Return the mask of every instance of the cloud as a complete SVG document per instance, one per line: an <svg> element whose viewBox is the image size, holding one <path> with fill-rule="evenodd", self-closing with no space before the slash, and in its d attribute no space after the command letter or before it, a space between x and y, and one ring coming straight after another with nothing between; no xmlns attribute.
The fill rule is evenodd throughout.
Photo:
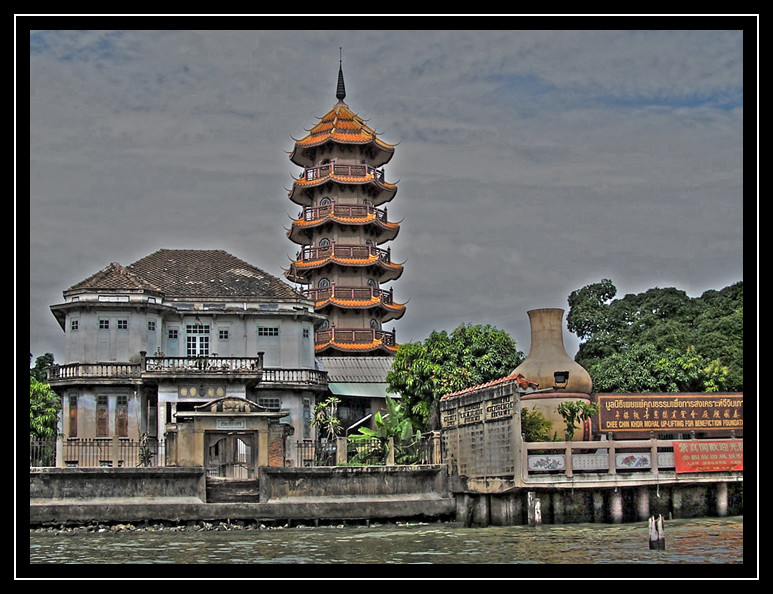
<svg viewBox="0 0 773 594"><path fill-rule="evenodd" d="M743 30L398 30L252 30L30 30L30 348L34 355L50 352L63 361L63 334L48 308L62 299L62 291L114 261L127 265L161 248L224 249L278 277L297 248L283 233L298 210L285 193L300 170L287 159L293 145L334 103L341 46L348 105L397 148L385 176L398 184L397 196L388 206L390 220L402 220L400 234L390 245L394 259L405 262L404 276L392 283L397 301L409 301L405 317L394 323L399 340L422 340L434 329L452 329L462 322L490 323L511 333L522 350L529 351L528 308L566 307L569 292L608 277L621 294L674 285L694 296L743 279Z"/></svg>

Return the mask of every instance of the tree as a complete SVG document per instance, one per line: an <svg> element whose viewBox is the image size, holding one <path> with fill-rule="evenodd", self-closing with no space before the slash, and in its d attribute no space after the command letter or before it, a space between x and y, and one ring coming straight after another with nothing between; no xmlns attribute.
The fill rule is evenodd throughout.
<svg viewBox="0 0 773 594"><path fill-rule="evenodd" d="M30 368L30 375L36 378L38 381L43 382L47 379L47 371L54 363L54 356L50 353L46 353L36 358L35 366ZM32 360L33 354L30 352L30 363Z"/></svg>
<svg viewBox="0 0 773 594"><path fill-rule="evenodd" d="M334 396L330 396L329 398L316 404L314 410L314 415L310 423L311 426L315 426L325 433L328 440L332 440L344 430L337 416L337 408L340 403L340 399Z"/></svg>
<svg viewBox="0 0 773 594"><path fill-rule="evenodd" d="M56 437L57 431L58 412L62 408L59 396L51 389L49 385L39 381L34 377L30 375L30 439L51 439Z"/></svg>
<svg viewBox="0 0 773 594"><path fill-rule="evenodd" d="M462 325L449 334L445 331L433 331L424 342L408 343L399 346L391 368L386 377L389 392L401 395L403 409L415 428L421 431L439 429L439 400L443 395L507 376L523 361L524 354L517 350L516 343L507 333L490 325Z"/></svg>
<svg viewBox="0 0 773 594"><path fill-rule="evenodd" d="M610 280L606 279L573 292L569 297L570 310L567 316L567 328L578 335L582 341L575 360L589 372L596 392L693 391L743 391L743 281L718 291L707 291L699 298L691 298L683 291L673 288L654 288L638 294L629 294L620 299L612 299L618 292Z"/></svg>

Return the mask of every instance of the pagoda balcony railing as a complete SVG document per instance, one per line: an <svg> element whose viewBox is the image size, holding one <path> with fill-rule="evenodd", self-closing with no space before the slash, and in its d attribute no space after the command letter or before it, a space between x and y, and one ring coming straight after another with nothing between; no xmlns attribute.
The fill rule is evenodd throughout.
<svg viewBox="0 0 773 594"><path fill-rule="evenodd" d="M382 330L365 328L330 328L315 332L315 344L326 344L332 341L339 344L366 344L374 342L380 342L387 346L393 346L396 344L395 333Z"/></svg>
<svg viewBox="0 0 773 594"><path fill-rule="evenodd" d="M298 217L306 221L312 221L321 219L332 214L332 215L344 218L364 218L370 215L375 215L376 219L383 222L387 222L387 208L379 209L369 205L361 205L339 204L332 202L330 204L313 207L305 207Z"/></svg>
<svg viewBox="0 0 773 594"><path fill-rule="evenodd" d="M378 180L383 180L384 176L384 171L368 165L362 164L353 164L349 165L345 164L328 163L320 166L305 169L300 178L309 181L326 177L332 174L347 177L364 177L367 175L372 175Z"/></svg>
<svg viewBox="0 0 773 594"><path fill-rule="evenodd" d="M296 258L304 262L309 262L331 258L349 259L356 260L367 260L374 256L379 260L387 264L391 263L391 248L385 250L375 246L365 245L346 245L331 243L330 245L324 246L314 246L306 247L296 254Z"/></svg>
<svg viewBox="0 0 773 594"><path fill-rule="evenodd" d="M372 287L351 287L332 285L328 287L311 288L302 291L305 297L317 302L326 301L333 298L343 301L354 301L361 302L372 301L377 298L381 303L388 305L394 304L393 295L393 289L385 290Z"/></svg>

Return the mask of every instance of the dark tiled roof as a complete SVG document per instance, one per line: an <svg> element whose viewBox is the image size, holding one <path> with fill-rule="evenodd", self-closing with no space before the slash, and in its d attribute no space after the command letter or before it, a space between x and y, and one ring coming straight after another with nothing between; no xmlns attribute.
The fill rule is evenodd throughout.
<svg viewBox="0 0 773 594"><path fill-rule="evenodd" d="M157 292L162 291L159 287L151 283L124 267L117 263L111 263L109 266L71 287L68 291L76 291L84 289L93 290L106 290L110 291L127 290L147 290Z"/></svg>
<svg viewBox="0 0 773 594"><path fill-rule="evenodd" d="M296 299L303 297L283 281L248 263L222 250L179 250L161 249L124 268L114 264L72 288L103 289L122 289L134 288L127 279L123 285L106 287L100 276L115 267L109 277L117 277L121 269L128 279L133 279L137 286L163 292L167 298L198 299L225 298L239 298Z"/></svg>

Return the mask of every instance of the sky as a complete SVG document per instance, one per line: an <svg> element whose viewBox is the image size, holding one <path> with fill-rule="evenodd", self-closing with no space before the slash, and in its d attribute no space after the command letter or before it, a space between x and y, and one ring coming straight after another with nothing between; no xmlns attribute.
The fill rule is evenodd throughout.
<svg viewBox="0 0 773 594"><path fill-rule="evenodd" d="M514 17L421 19L410 21L372 18L315 20L299 19L254 16L218 22L217 17L158 21L159 26L190 25L192 29L45 29L46 22L17 23L17 135L24 135L24 35L29 34L30 170L30 351L34 358L48 352L64 363L64 333L48 308L63 301L63 291L114 262L126 266L160 249L222 249L279 278L298 249L284 233L300 210L286 195L301 169L288 160L290 149L334 104L340 58L345 80L347 105L397 149L384 174L399 190L387 207L390 220L401 221L399 236L387 244L405 272L392 284L395 301L407 303L404 318L384 325L402 343L425 340L433 330L451 331L460 324L489 324L508 333L526 355L530 346L529 309L567 308L572 291L610 278L618 296L674 286L694 298L743 280L743 147L744 33L734 21L713 17L694 30L688 22L624 22L628 29L587 29L583 19L538 22ZM17 250L24 250L23 184L17 188ZM565 349L573 357L580 341L565 329ZM335 29L364 23L392 29ZM134 24L119 18L96 22L113 26Z"/></svg>

